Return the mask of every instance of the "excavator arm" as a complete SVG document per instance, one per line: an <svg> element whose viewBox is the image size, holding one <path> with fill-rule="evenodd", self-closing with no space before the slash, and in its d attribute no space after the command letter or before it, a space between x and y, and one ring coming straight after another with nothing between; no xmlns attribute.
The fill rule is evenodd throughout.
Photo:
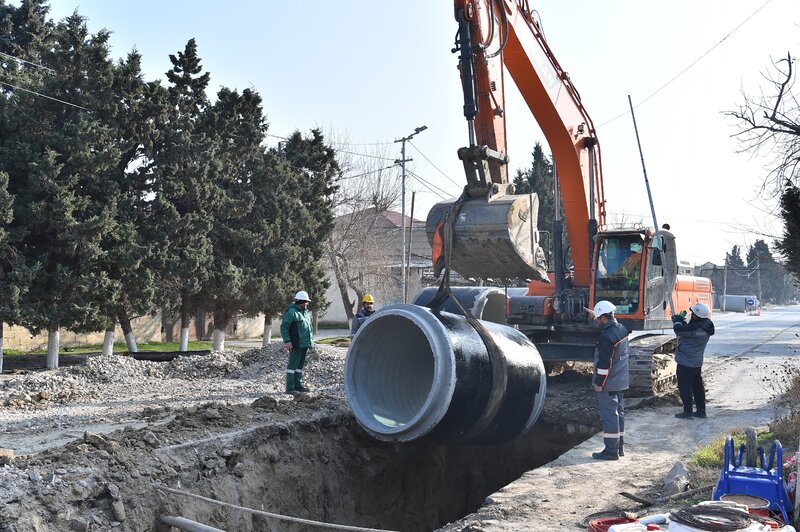
<svg viewBox="0 0 800 532"><path fill-rule="evenodd" d="M526 277L544 281L537 237L538 200L533 195L515 196L509 182L505 111L505 71L509 73L546 138L553 154L558 189L562 197L574 267L574 284L580 286L589 286L593 238L599 224L605 223L602 171L599 146L594 126L566 72L558 64L525 0L454 0L455 15L459 28L455 51L459 52L459 65L464 96L464 114L468 124L469 145L457 150L465 169L467 184L458 215L448 217L453 224L452 267L465 277ZM455 202L443 202L433 208L428 219L428 233L432 244L437 233L440 243L445 216ZM478 249L481 257L472 256Z"/></svg>

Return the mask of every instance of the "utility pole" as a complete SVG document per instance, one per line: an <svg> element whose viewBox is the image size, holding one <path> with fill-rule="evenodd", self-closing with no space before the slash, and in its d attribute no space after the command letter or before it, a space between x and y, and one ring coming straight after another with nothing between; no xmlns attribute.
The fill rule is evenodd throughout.
<svg viewBox="0 0 800 532"><path fill-rule="evenodd" d="M723 298L721 302L721 309L724 313L726 311L727 279L728 264L728 260L726 256L725 262L723 282Z"/></svg>
<svg viewBox="0 0 800 532"><path fill-rule="evenodd" d="M414 160L406 157L405 145L407 141L411 140L414 136L427 129L427 126L425 125L415 128L414 132L407 136L395 140L394 143L401 142L401 159L395 160L395 164L401 164L402 170L401 193L401 229L402 227L401 277L402 281L401 288L402 299L403 303L407 303L407 284L406 261L406 233L405 210L405 192L406 172L405 163Z"/></svg>
<svg viewBox="0 0 800 532"><path fill-rule="evenodd" d="M760 258L756 257L756 269L757 291L757 297L759 301L759 306L761 306L762 298L762 287L761 283L760 264Z"/></svg>

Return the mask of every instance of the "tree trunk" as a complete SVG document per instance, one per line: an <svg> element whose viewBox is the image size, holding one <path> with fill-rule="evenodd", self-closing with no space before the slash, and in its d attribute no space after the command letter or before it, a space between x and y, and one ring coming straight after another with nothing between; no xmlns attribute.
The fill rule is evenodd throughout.
<svg viewBox="0 0 800 532"><path fill-rule="evenodd" d="M197 340L205 340L207 337L205 324L206 322L206 317L204 309L197 309L195 316L195 331Z"/></svg>
<svg viewBox="0 0 800 532"><path fill-rule="evenodd" d="M220 330L215 327L213 330L213 345L212 349L215 351L224 351L225 347L225 331Z"/></svg>
<svg viewBox="0 0 800 532"><path fill-rule="evenodd" d="M113 354L114 343L115 337L115 331L113 325L105 331L102 354L105 356Z"/></svg>
<svg viewBox="0 0 800 532"><path fill-rule="evenodd" d="M58 326L54 328L48 328L48 348L46 365L48 369L54 369L58 368L59 360L58 362L59 354L59 331Z"/></svg>
<svg viewBox="0 0 800 532"><path fill-rule="evenodd" d="M182 352L188 352L189 332L189 327L182 327L180 332L179 351Z"/></svg>
<svg viewBox="0 0 800 532"><path fill-rule="evenodd" d="M223 311L215 311L213 315L214 320L213 339L213 351L224 351L225 333L226 329L230 320L229 314Z"/></svg>
<svg viewBox="0 0 800 532"><path fill-rule="evenodd" d="M262 341L262 347L265 347L271 343L271 319L264 313L264 325Z"/></svg>
<svg viewBox="0 0 800 532"><path fill-rule="evenodd" d="M171 317L167 315L166 311L162 310L161 324L163 332L163 340L166 342L174 342L174 322Z"/></svg>
<svg viewBox="0 0 800 532"><path fill-rule="evenodd" d="M2 322L0 322L0 375L2 374L3 368L3 342L4 332L3 328L4 326Z"/></svg>
<svg viewBox="0 0 800 532"><path fill-rule="evenodd" d="M124 310L119 313L118 319L126 342L128 353L134 353L138 352L138 348L134 333L133 334L131 323L127 311Z"/></svg>
<svg viewBox="0 0 800 532"><path fill-rule="evenodd" d="M184 352L188 351L189 325L190 321L189 310L189 297L185 293L182 298L180 313L181 319L181 330L179 351Z"/></svg>

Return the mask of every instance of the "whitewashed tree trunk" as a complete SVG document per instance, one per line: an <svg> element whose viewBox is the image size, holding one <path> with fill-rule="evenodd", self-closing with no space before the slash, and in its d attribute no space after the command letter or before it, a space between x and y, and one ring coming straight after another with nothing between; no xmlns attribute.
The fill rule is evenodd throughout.
<svg viewBox="0 0 800 532"><path fill-rule="evenodd" d="M104 356L113 354L114 342L115 336L115 332L114 327L105 331L102 354Z"/></svg>
<svg viewBox="0 0 800 532"><path fill-rule="evenodd" d="M0 375L2 374L3 368L3 344L4 330L3 328L4 326L2 322L0 322Z"/></svg>
<svg viewBox="0 0 800 532"><path fill-rule="evenodd" d="M268 346L271 342L271 321L265 314L264 319L264 328L262 342L262 347Z"/></svg>
<svg viewBox="0 0 800 532"><path fill-rule="evenodd" d="M189 331L189 327L181 328L179 351L184 352L188 351Z"/></svg>
<svg viewBox="0 0 800 532"><path fill-rule="evenodd" d="M225 341L225 331L214 328L213 333L213 351L224 351Z"/></svg>
<svg viewBox="0 0 800 532"><path fill-rule="evenodd" d="M46 365L48 369L53 369L58 368L59 348L60 339L59 330L55 329L56 330L48 330L48 348Z"/></svg>
<svg viewBox="0 0 800 532"><path fill-rule="evenodd" d="M134 353L138 352L138 347L135 336L133 332L128 332L130 333L125 334L125 338L127 349L129 353Z"/></svg>

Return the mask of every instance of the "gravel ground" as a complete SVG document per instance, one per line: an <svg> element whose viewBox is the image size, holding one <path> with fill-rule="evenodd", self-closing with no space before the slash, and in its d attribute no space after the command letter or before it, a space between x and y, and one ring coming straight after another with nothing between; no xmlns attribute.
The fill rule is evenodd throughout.
<svg viewBox="0 0 800 532"><path fill-rule="evenodd" d="M285 368L288 354L276 343L259 349L216 352L210 354L179 357L168 363L140 361L121 355L100 356L89 359L84 365L33 373L0 376L0 448L12 449L17 455L32 453L79 437L84 431L107 432L130 425L144 425L154 411L161 411L165 408L176 409L212 402L232 404L247 404L264 395L282 395L285 385ZM318 344L309 354L303 384L331 395L343 397L343 367L346 349Z"/></svg>

